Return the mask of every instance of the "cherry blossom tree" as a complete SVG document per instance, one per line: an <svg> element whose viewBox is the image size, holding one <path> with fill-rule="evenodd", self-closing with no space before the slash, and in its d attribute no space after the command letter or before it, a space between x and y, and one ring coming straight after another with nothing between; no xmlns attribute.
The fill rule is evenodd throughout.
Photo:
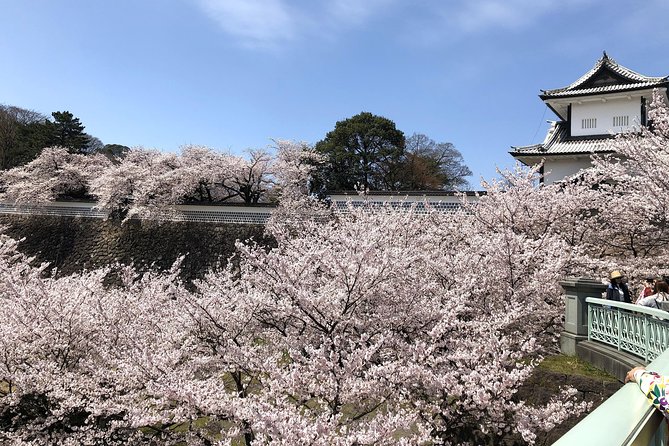
<svg viewBox="0 0 669 446"><path fill-rule="evenodd" d="M82 155L69 153L67 149L59 147L44 148L38 157L25 165L2 171L0 177L4 190L2 194L2 199L19 203L43 203L66 197L82 198L91 197L90 183L92 179L99 176L112 164L107 158L101 155Z"/></svg>
<svg viewBox="0 0 669 446"><path fill-rule="evenodd" d="M177 167L178 161L175 155L162 153L156 150L138 149L131 149L119 163L113 165L102 174L93 180L91 186L92 193L98 198L97 207L108 212L113 215L118 214L126 218L134 216L148 216L151 210L161 205L171 204L169 190L159 179L168 171Z"/></svg>
<svg viewBox="0 0 669 446"><path fill-rule="evenodd" d="M487 193L454 214L379 206L331 213L308 196L307 181L318 158L306 145L279 141L276 161L257 155L258 173L243 177L261 189L274 188L282 205L267 229L276 241L275 249L239 242L238 261L205 276L191 291L178 282L178 264L169 272L138 275L129 267L117 267L121 286L105 286L106 269L67 276L43 277L44 269L16 251L16 241L0 239L0 291L6 323L0 326L0 424L0 440L23 444L126 443L288 445L490 444L515 436L532 445L539 431L549 429L587 408L568 387L538 407L519 399L517 392L544 355L555 351L564 308L559 279L570 274L597 276L615 265L636 273L654 264L655 272L667 266L666 210L669 121L664 108L655 105L652 128L615 139L619 157L596 159L594 168L571 181L538 188L538 168L501 172L501 180L483 183ZM138 214L190 197L213 197L242 163L193 146L179 156L155 152L129 153L132 169L116 171L117 184L92 181L102 206L126 206ZM319 218L295 218L314 211ZM201 165L218 166L210 172Z"/></svg>
<svg viewBox="0 0 669 446"><path fill-rule="evenodd" d="M222 186L230 181L241 168L242 163L241 158L218 152L203 146L184 146L181 152L181 168L176 174L176 178L169 179L175 184L182 188L181 195L186 202L202 202L211 203L239 199L227 190Z"/></svg>
<svg viewBox="0 0 669 446"><path fill-rule="evenodd" d="M274 226L278 248L269 252L258 247L240 246L242 257L239 271L212 274L200 286L201 295L194 305L201 321L196 325L208 329L199 335L212 344L207 361L223 361L233 347L241 352L235 388L244 401L231 405L247 439L270 444L296 443L298 438L314 444L414 444L430 440L472 445L518 431L530 442L537 428L546 426L538 415L545 408L533 409L513 397L546 346L537 337L538 327L527 322L546 312L549 326L561 300L556 271L564 271L569 259L567 244L557 236L536 238L510 231L475 233L478 222L466 213L422 215L382 208L377 212L353 210L328 222L305 221L297 235L289 226ZM549 403L554 424L582 409L567 391ZM244 309L242 319L231 318L227 308ZM458 250L447 249L454 242L462 243L464 230L472 230ZM235 332L234 346L226 337Z"/></svg>
<svg viewBox="0 0 669 446"><path fill-rule="evenodd" d="M312 147L305 143L296 143L291 141L280 140L276 142L276 157L272 167L274 184L273 198L278 202L267 225L267 231L271 233L280 232L290 227L293 232L301 232L304 221L317 220L324 220L330 217L330 211L325 203L310 193L312 179L318 168L326 159Z"/></svg>
<svg viewBox="0 0 669 446"><path fill-rule="evenodd" d="M244 203L248 205L258 203L263 195L267 192L271 184L270 174L272 162L272 158L270 154L263 150L252 150L248 152L248 159L237 157L237 165L231 178L221 185L230 193L241 198Z"/></svg>
<svg viewBox="0 0 669 446"><path fill-rule="evenodd" d="M0 242L0 269L2 293L3 323L0 327L0 349L1 353L0 380L5 383L7 391L2 397L0 412L0 441L9 444L63 444L64 438L73 443L114 435L113 420L121 417L119 413L95 412L92 407L99 386L92 386L91 374L87 370L97 370L101 365L98 354L105 326L98 328L94 323L94 314L91 307L104 296L102 286L103 270L56 279L43 277L41 273L45 266L31 267L30 260L16 252L16 242L3 236Z"/></svg>
<svg viewBox="0 0 669 446"><path fill-rule="evenodd" d="M298 173L304 173L306 160L300 168L298 160L316 156L312 148L305 144L279 141L276 148L277 156L271 156L267 151L251 151L248 158L216 152L203 146L185 146L180 156L134 148L115 166L93 181L92 190L99 198L98 206L111 212L118 212L126 218L164 218L172 205L198 202L215 203L226 202L252 204L275 199L278 194L286 195L283 185ZM285 160L289 151L293 161Z"/></svg>
<svg viewBox="0 0 669 446"><path fill-rule="evenodd" d="M592 228L588 237L582 241L582 250L620 269L624 269L633 278L641 278L650 274L666 274L669 270L669 205L666 200L669 189L669 178L667 174L669 166L669 116L664 93L656 91L649 112L649 127L639 126L632 131L618 135L612 142L613 155L593 157L594 167L584 172L576 181L582 189L589 189L595 198L590 200L591 212L587 222Z"/></svg>
<svg viewBox="0 0 669 446"><path fill-rule="evenodd" d="M49 148L44 150L38 158L26 165L2 172L0 179L5 200L24 203L42 203L64 198L78 198L97 199L98 208L123 218L150 218L159 219L171 215L170 209L175 205L198 202L211 203L233 202L251 204L270 200L273 188L277 185L274 176L276 159L266 151L251 151L248 158L217 152L202 146L184 146L180 155L141 148L131 149L114 164L102 155L83 155L71 154L62 148Z"/></svg>
<svg viewBox="0 0 669 446"><path fill-rule="evenodd" d="M2 434L12 441L139 443L143 441L210 443L226 440L256 444L416 444L430 441L454 444L477 444L517 431L531 442L534 430L542 426L540 411L513 399L515 392L529 374L543 347L526 318L556 303L555 273L566 265L565 242L557 237L535 238L508 230L476 233L480 223L467 212L451 215L432 213L427 215L382 208L375 212L352 210L327 221L305 220L298 234L288 226L273 226L278 248L269 251L253 245L240 245L240 266L211 273L190 293L175 280L176 271L139 277L127 268L121 270L122 285L113 289L103 286L104 270L59 278L45 278L8 244L3 256L3 296L8 322L3 328L3 380L12 386L1 402L13 429ZM565 393L549 403L554 424L582 408ZM41 397L40 416L20 416L30 395ZM457 250L448 249L464 239L468 241ZM510 305L515 299L524 305Z"/></svg>

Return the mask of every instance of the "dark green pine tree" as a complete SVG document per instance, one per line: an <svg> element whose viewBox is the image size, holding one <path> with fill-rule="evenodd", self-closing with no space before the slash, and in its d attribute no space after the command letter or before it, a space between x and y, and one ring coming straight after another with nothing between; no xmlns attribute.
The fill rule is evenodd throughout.
<svg viewBox="0 0 669 446"><path fill-rule="evenodd" d="M52 113L54 121L48 123L49 131L49 145L56 146L61 146L66 148L72 153L83 153L88 143L89 137L84 131L84 127L78 118L74 117L70 111L56 112Z"/></svg>

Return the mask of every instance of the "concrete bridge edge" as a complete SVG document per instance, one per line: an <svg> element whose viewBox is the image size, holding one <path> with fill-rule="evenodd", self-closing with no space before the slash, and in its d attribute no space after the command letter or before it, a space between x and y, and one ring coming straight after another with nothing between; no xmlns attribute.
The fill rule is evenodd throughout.
<svg viewBox="0 0 669 446"><path fill-rule="evenodd" d="M586 340L576 343L576 356L581 359L606 372L614 376L623 383L626 373L632 368L638 366L645 366L648 364L644 360L638 357L619 350L617 348L608 346L604 344Z"/></svg>

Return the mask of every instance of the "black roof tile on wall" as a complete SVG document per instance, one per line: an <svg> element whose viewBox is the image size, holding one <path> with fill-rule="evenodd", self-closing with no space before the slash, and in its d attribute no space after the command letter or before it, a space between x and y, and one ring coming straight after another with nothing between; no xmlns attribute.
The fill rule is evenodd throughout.
<svg viewBox="0 0 669 446"><path fill-rule="evenodd" d="M613 135L603 135L594 137L580 138L569 138L568 123L563 121L553 122L549 130L543 143L525 146L514 146L510 152L513 156L532 155L575 154L602 153L612 152L610 145Z"/></svg>
<svg viewBox="0 0 669 446"><path fill-rule="evenodd" d="M605 53L595 64L591 70L590 70L573 83L565 87L551 90L546 90L539 96L543 99L604 93L620 91L630 91L649 88L665 87L669 85L669 76L659 77L651 77L643 75L621 65L611 58ZM617 78L606 85L592 85L607 71Z"/></svg>

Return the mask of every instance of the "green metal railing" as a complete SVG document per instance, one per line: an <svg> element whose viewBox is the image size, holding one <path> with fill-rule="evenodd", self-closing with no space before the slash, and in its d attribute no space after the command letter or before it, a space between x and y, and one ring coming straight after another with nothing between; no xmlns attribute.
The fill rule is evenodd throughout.
<svg viewBox="0 0 669 446"><path fill-rule="evenodd" d="M669 435L666 422L662 414L652 406L650 402L643 394L636 383L628 383L557 441L553 446L590 445L602 445L667 446ZM669 375L669 314L665 311L597 298L587 297L585 301L588 306L588 340L607 344L651 362L646 368L664 375Z"/></svg>
<svg viewBox="0 0 669 446"><path fill-rule="evenodd" d="M601 342L615 347L619 350L627 352L644 359L644 362L652 361L669 348L669 313L661 310L624 303L590 297L586 299L588 306L588 340Z"/></svg>

